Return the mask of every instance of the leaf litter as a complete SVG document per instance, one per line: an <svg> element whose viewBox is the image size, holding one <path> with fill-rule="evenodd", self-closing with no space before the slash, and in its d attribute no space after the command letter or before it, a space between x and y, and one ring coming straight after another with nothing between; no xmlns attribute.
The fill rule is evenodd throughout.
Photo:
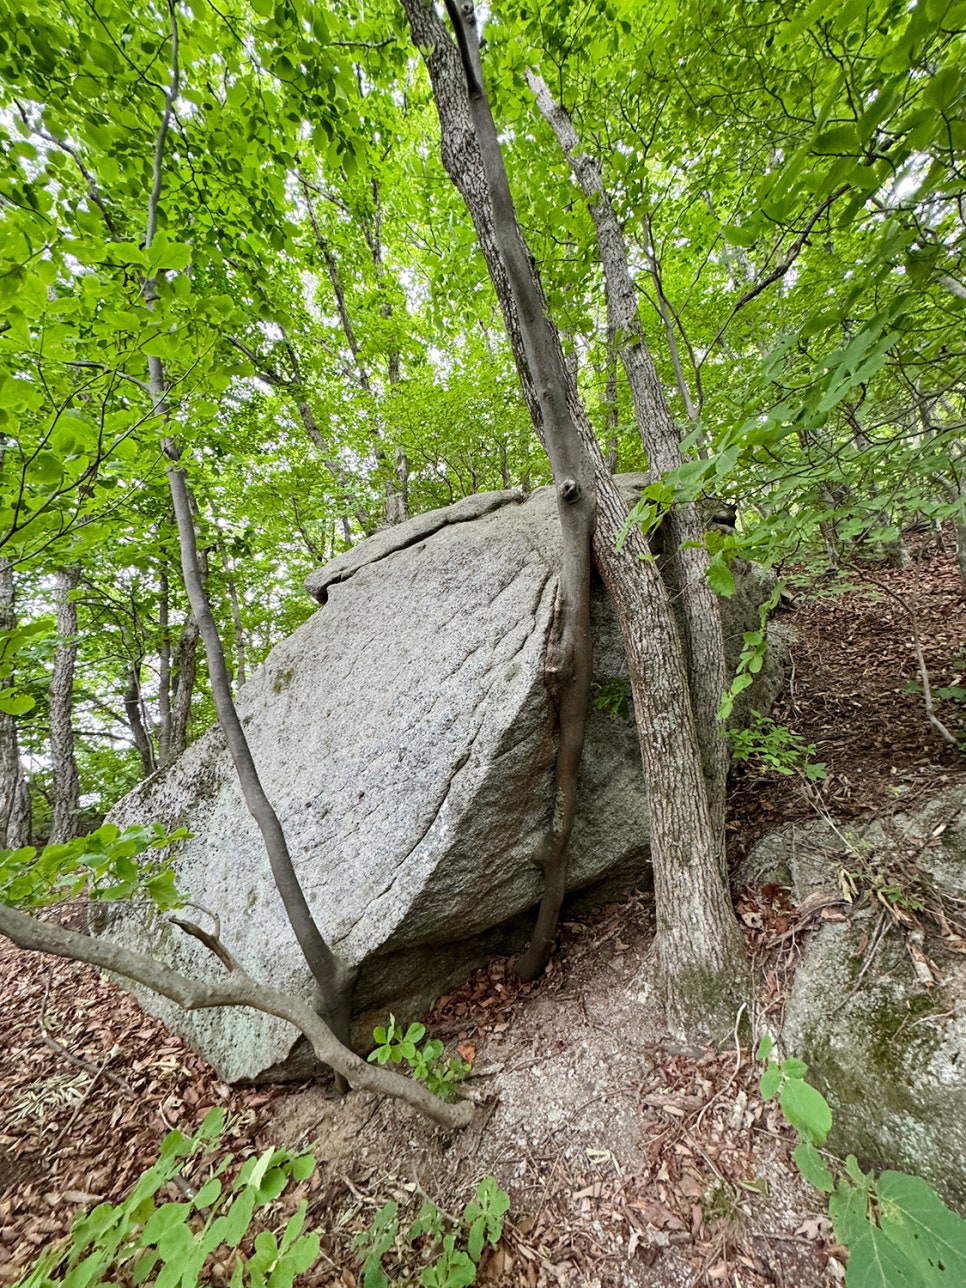
<svg viewBox="0 0 966 1288"><path fill-rule="evenodd" d="M66 1236L76 1214L123 1193L153 1160L170 1128L192 1132L212 1105L225 1105L229 1124L219 1152L243 1155L274 1145L313 1148L318 1170L283 1198L267 1219L281 1227L303 1197L323 1241L319 1262L299 1283L357 1288L361 1269L350 1244L387 1201L397 1202L404 1230L427 1198L447 1213L459 1214L484 1175L492 1174L512 1199L503 1239L483 1256L479 1282L516 1288L695 1288L702 1286L825 1288L841 1280L844 1251L836 1246L821 1199L800 1177L790 1155L797 1140L774 1103L763 1103L751 1051L682 1049L672 1042L655 1007L641 1000L639 982L654 929L650 894L636 891L594 916L564 923L558 954L541 980L523 985L507 959L497 959L433 1005L426 1028L474 1066L466 1087L480 1109L466 1132L448 1134L404 1108L359 1092L338 1100L329 1085L230 1088L182 1042L105 977L77 963L41 960L0 944L0 1284L12 1284L40 1251ZM836 813L861 816L965 778L963 756L938 744L908 686L916 670L902 608L864 587L856 573L856 590L804 599L793 617L795 672L776 712L830 764L824 799ZM778 885L738 892L736 907L760 982L755 1025L777 1028L802 942L821 920L845 918L844 900L825 895L796 907ZM876 574L900 594L914 596L929 667L939 687L955 676L966 633L966 605L950 558ZM728 838L735 861L769 827L812 810L792 782L742 769L734 775ZM384 1260L391 1282L416 1283L431 1247L401 1239ZM217 1264L205 1282L226 1284L230 1269Z"/></svg>

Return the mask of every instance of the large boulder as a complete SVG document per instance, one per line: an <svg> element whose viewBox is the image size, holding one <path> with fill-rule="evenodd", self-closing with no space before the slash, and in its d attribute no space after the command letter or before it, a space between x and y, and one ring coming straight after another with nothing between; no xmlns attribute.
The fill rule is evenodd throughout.
<svg viewBox="0 0 966 1288"><path fill-rule="evenodd" d="M541 886L531 858L552 809L557 728L544 682L544 653L556 595L559 534L553 491L544 488L525 500L512 491L477 497L379 534L308 579L321 608L275 650L238 694L237 704L262 780L284 827L298 873L324 936L344 959L361 967L355 1002L360 1026L392 1011L405 1018L493 953L521 946ZM221 734L214 727L174 765L150 778L116 808L111 821L186 825L194 835L177 854L178 883L195 904L219 914L223 941L255 977L307 997L311 984L270 876L261 840L244 804ZM591 711L570 854L570 888L645 881L649 870L647 801L634 723ZM144 1000L204 1054L228 1081L298 1075L308 1072L306 1046L283 1021L249 1011L183 1012L151 996ZM182 970L208 976L221 968L199 945L157 917L118 908L107 931L126 942L149 947ZM595 674L600 685L628 674L619 632L602 586L594 589ZM727 632L736 653L743 631L755 626L763 588L749 569L731 608ZM632 500L640 479L623 484Z"/></svg>

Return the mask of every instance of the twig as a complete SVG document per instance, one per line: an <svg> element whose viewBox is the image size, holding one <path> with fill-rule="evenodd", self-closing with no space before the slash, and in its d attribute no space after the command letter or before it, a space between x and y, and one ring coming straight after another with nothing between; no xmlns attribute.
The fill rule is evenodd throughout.
<svg viewBox="0 0 966 1288"><path fill-rule="evenodd" d="M958 745L957 740L935 714L932 692L923 652L916 613L910 602L893 590L885 583L865 571L864 576L881 590L899 603L909 616L911 624L915 651L922 683L924 704L928 720L947 742L954 746Z"/></svg>
<svg viewBox="0 0 966 1288"><path fill-rule="evenodd" d="M219 958L229 971L233 971L235 967L235 961L216 935L208 933L195 924L173 916L170 920L187 934L197 939L215 955Z"/></svg>
<svg viewBox="0 0 966 1288"><path fill-rule="evenodd" d="M73 1054L59 1042L44 1031L41 1039L54 1053L62 1057L72 1064L94 1075L102 1076L115 1085L132 1099L139 1099L138 1095L126 1081L118 1075L105 1071L103 1064L99 1066Z"/></svg>
<svg viewBox="0 0 966 1288"><path fill-rule="evenodd" d="M93 1092L99 1078L105 1071L107 1065L121 1049L115 1045L96 1069L96 1070L69 1120L46 1152L45 1157L49 1165L53 1159L61 1142L72 1128L84 1106Z"/></svg>
<svg viewBox="0 0 966 1288"><path fill-rule="evenodd" d="M829 1012L830 1017L841 1011L857 992L865 975L871 966L881 944L892 923L886 915L884 908L880 913L871 943L867 949L863 963L852 987L840 1003Z"/></svg>
<svg viewBox="0 0 966 1288"><path fill-rule="evenodd" d="M739 1029L742 1016L748 1005L743 1002L737 1013L734 1030L736 1053L736 1064L731 1076L723 1087L708 1100L700 1111L694 1123L695 1131L699 1128L703 1118L708 1109L729 1090L737 1078L741 1068L742 1052L739 1037Z"/></svg>
<svg viewBox="0 0 966 1288"><path fill-rule="evenodd" d="M132 1099L138 1099L137 1095L128 1083L117 1075L105 1072L105 1065L98 1066L93 1063L73 1054L56 1039L51 1036L45 1024L45 1016L52 979L52 964L49 964L38 1024L41 1031L42 1040L50 1049L73 1065L90 1073L96 1077L102 1074Z"/></svg>

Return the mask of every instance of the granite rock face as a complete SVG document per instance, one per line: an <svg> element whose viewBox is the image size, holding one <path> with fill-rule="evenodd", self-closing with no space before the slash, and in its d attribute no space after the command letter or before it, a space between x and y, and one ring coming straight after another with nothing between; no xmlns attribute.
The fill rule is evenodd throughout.
<svg viewBox="0 0 966 1288"><path fill-rule="evenodd" d="M953 938L945 942L938 924L925 913L919 916L927 937L922 945L881 906L866 900L845 909L847 918L824 922L806 947L787 1002L781 1040L785 1055L806 1059L810 1078L830 1101L835 1120L828 1146L840 1156L853 1151L864 1166L901 1169L924 1177L950 1201L966 1211L966 956ZM838 822L833 830L825 820L789 825L761 840L748 856L741 875L753 883L771 881L790 886L796 901L838 889L841 870L874 873L900 890L915 869L931 887L933 899L958 912L966 898L966 788L956 785L913 810L866 822ZM915 953L924 948L933 976L916 969Z"/></svg>
<svg viewBox="0 0 966 1288"><path fill-rule="evenodd" d="M544 686L543 659L555 599L559 533L553 491L545 488L524 501L517 493L490 493L380 533L308 580L322 607L271 655L236 697L262 781L285 829L295 864L321 930L338 953L361 969L355 1000L360 1034L392 1010L405 1019L493 953L522 945L541 884L530 859L551 812L556 741L554 715ZM193 832L177 856L179 885L197 905L220 914L222 940L253 976L309 998L310 981L273 885L258 832L247 812L217 727L120 803L111 816L118 825L155 820ZM569 861L572 889L649 881L647 799L634 723L592 711ZM183 1013L157 998L145 1000L232 1081L306 1073L304 1043L281 1021L248 1011ZM197 944L161 920L117 908L106 931L128 943L151 947L178 968L207 976L222 968ZM602 587L594 591L595 674L599 683L627 675L623 644ZM750 571L733 606L726 633L739 648L742 632L756 626L759 589ZM765 710L773 693L759 694Z"/></svg>

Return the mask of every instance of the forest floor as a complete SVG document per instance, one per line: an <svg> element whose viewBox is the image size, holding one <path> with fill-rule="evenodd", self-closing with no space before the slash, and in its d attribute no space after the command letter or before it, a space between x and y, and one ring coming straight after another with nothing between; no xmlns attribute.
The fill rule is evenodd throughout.
<svg viewBox="0 0 966 1288"><path fill-rule="evenodd" d="M363 1278L351 1241L389 1200L398 1204L404 1230L427 1197L447 1212L461 1213L483 1176L492 1175L511 1196L503 1239L484 1255L478 1282L512 1286L683 1288L694 1285L819 1287L842 1279L844 1252L835 1246L819 1195L803 1183L790 1157L796 1140L773 1103L762 1103L752 1051L681 1050L672 1043L638 984L654 929L651 896L637 891L586 920L563 925L558 953L543 979L524 987L506 959L496 959L432 1008L426 1027L474 1063L468 1087L480 1106L475 1123L463 1133L446 1133L399 1105L356 1092L339 1101L328 1086L229 1088L181 1042L106 979L77 964L0 951L0 1283L13 1284L35 1255L66 1235L75 1216L105 1198L116 1201L155 1157L166 1133L175 1126L190 1134L213 1104L226 1107L229 1122L218 1154L247 1155L273 1145L313 1149L318 1168L267 1212L267 1226L279 1229L302 1197L323 1243L317 1266L298 1283L354 1288ZM966 779L966 758L942 742L924 718L921 696L906 691L919 677L908 610L886 587L913 608L933 686L955 688L966 671L966 604L953 562L935 553L908 570L855 572L849 588L815 585L787 619L795 633L793 673L775 714L815 746L831 776L817 788L833 815L861 817L916 805L946 785ZM777 887L735 893L760 985L755 1024L776 1029L808 922ZM729 835L735 863L759 836L788 819L810 817L814 807L798 780L744 768L734 774ZM382 1262L390 1282L416 1284L429 1248L400 1238ZM938 711L949 726L962 727L962 709L947 700ZM205 1282L227 1284L231 1266L211 1267Z"/></svg>

